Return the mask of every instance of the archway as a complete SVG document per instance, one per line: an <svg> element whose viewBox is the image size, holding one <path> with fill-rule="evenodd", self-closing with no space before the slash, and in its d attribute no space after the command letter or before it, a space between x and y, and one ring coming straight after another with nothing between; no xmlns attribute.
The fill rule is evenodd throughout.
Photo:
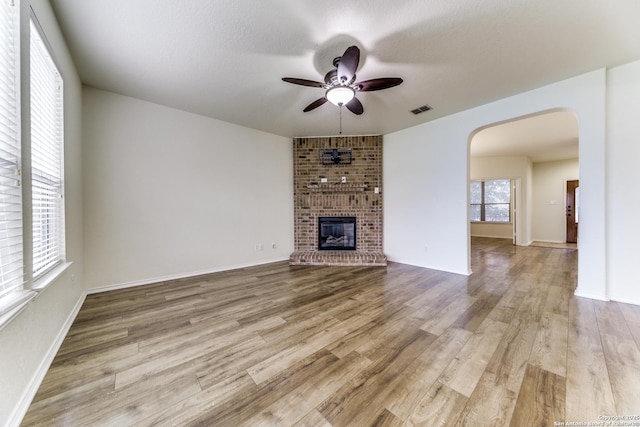
<svg viewBox="0 0 640 427"><path fill-rule="evenodd" d="M510 180L512 184L511 214L508 223L485 221L473 222L475 218L471 215L470 236L505 238L513 237L514 244L526 246L535 241L554 243L565 242L567 221L565 215L565 190L567 181L579 178L579 157L578 122L574 112L564 109L552 109L480 127L469 135L469 176L472 188L480 183ZM476 208L473 200L470 192L471 209Z"/></svg>

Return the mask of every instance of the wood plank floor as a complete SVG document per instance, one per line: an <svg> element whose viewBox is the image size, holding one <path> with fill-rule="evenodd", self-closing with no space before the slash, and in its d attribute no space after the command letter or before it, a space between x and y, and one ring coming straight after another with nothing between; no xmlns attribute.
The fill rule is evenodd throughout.
<svg viewBox="0 0 640 427"><path fill-rule="evenodd" d="M285 262L88 296L43 382L25 418L24 426L149 426L154 425L245 426L553 426L563 422L597 422L601 416L639 415L640 407L640 307L611 302L607 303L574 297L578 256L575 250L512 246L508 240L477 238L472 240L472 275L467 277L394 263L386 267L291 267Z"/></svg>

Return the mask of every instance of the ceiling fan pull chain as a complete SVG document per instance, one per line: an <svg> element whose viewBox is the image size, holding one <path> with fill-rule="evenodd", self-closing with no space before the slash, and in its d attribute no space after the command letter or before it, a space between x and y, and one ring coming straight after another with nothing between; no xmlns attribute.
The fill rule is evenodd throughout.
<svg viewBox="0 0 640 427"><path fill-rule="evenodd" d="M342 135L342 104L340 104L339 107L339 118L340 116L339 123L339 134Z"/></svg>

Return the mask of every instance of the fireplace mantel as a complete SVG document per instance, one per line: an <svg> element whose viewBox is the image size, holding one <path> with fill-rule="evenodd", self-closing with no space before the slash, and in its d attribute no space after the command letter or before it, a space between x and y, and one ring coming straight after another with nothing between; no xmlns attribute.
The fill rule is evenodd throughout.
<svg viewBox="0 0 640 427"><path fill-rule="evenodd" d="M379 190L382 186L382 136L351 136L339 137L297 138L293 140L294 176L294 251L290 257L290 265L351 265L386 266L387 260L383 252L382 235L382 194ZM356 217L356 250L348 251L318 250L318 217L333 217ZM317 153L332 149L341 149L352 153L351 162L347 164L331 164L323 163Z"/></svg>
<svg viewBox="0 0 640 427"><path fill-rule="evenodd" d="M311 184L307 186L310 192L335 193L362 192L366 190L368 186L363 184L354 184L332 183L321 183L319 184Z"/></svg>

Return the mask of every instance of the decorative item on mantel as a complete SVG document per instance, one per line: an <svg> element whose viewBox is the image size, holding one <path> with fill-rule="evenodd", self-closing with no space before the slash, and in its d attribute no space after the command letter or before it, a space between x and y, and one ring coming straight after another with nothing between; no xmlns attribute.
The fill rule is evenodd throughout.
<svg viewBox="0 0 640 427"><path fill-rule="evenodd" d="M320 158L322 165L351 164L352 160L352 150L343 148L336 148L332 149L320 149Z"/></svg>

